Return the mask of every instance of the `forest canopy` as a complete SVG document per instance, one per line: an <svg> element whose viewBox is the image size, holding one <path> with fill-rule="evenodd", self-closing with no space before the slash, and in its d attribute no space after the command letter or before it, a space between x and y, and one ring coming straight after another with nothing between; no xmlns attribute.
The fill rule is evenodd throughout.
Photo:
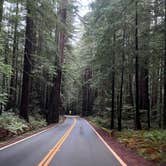
<svg viewBox="0 0 166 166"><path fill-rule="evenodd" d="M0 3L0 103L0 114L7 112L14 112L29 123L29 116L35 114L39 114L46 120L48 124L58 122L60 115L69 114L78 114L84 116L94 116L100 118L103 124L109 128L121 130L123 128L143 129L158 128L166 128L166 6L165 0L97 0L90 2L89 11L84 17L80 16L78 10L79 2L75 0L67 1L69 0L42 0L38 1L26 0L22 1L18 0L1 0ZM74 23L80 18L79 27Z"/></svg>

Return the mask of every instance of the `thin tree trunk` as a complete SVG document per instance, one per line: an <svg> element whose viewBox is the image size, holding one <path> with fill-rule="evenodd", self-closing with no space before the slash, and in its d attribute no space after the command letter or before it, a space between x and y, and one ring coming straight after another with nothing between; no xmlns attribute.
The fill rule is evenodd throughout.
<svg viewBox="0 0 166 166"><path fill-rule="evenodd" d="M3 6L4 0L0 0L0 30L1 32L2 22L3 10Z"/></svg>
<svg viewBox="0 0 166 166"><path fill-rule="evenodd" d="M3 10L3 6L4 0L0 0L0 31L1 33L2 22ZM5 79L3 75L3 78L2 87L1 87L3 91L4 81ZM0 107L0 115L2 113L2 109L3 109L1 104ZM2 51L0 51L0 56L2 53Z"/></svg>
<svg viewBox="0 0 166 166"><path fill-rule="evenodd" d="M138 2L136 0L136 7L135 11L136 9L135 25L135 79L136 83L135 86L136 90L135 88L136 92L135 96L136 100L135 98L136 102L136 107L135 122L135 128L136 130L140 130L141 128L140 116L139 103L139 70L138 55L138 8L137 10L138 6Z"/></svg>
<svg viewBox="0 0 166 166"><path fill-rule="evenodd" d="M162 72L163 74L162 67L162 60L160 60L160 63L158 71L158 87L157 102L157 106L158 114L157 114L159 118L158 119L158 123L160 129L162 126L162 84L163 86L162 81L163 83L162 79L163 81Z"/></svg>
<svg viewBox="0 0 166 166"><path fill-rule="evenodd" d="M112 94L111 99L112 97L111 110L111 124L110 128L113 129L114 129L114 121L115 107L114 109L115 105L114 107L115 97L115 45L116 39L116 35L114 32L113 41L114 49L113 47L114 51L113 51L112 66L112 82L111 80L112 84L112 87L111 88Z"/></svg>
<svg viewBox="0 0 166 166"><path fill-rule="evenodd" d="M11 76L10 87L10 91L8 104L7 109L9 109L16 106L16 67L17 69L16 62L17 49L18 45L17 38L18 20L18 14L19 10L18 5L18 1L16 4L15 22L14 25L14 34L13 45L12 60L12 64L13 72Z"/></svg>
<svg viewBox="0 0 166 166"><path fill-rule="evenodd" d="M165 17L164 21L165 33L164 32L165 36L164 39L165 43L164 50L164 101L163 105L164 103L163 114L163 128L166 129L166 0L165 1Z"/></svg>
<svg viewBox="0 0 166 166"><path fill-rule="evenodd" d="M19 64L18 59L19 56L17 55L16 62L16 74L15 78L16 76L15 81L15 90L16 92L14 97L16 102L15 101L15 105L18 109L19 107L19 101L18 103L19 99L18 101L19 96L18 83L18 71L19 73L18 66L18 62ZM19 41L17 38L17 52L16 50L17 54L18 54L18 45Z"/></svg>
<svg viewBox="0 0 166 166"><path fill-rule="evenodd" d="M134 106L134 102L133 93L133 89L132 86L133 88L132 84L133 86L132 81L133 83L132 75L133 74L129 73L129 88L130 102L131 106Z"/></svg>
<svg viewBox="0 0 166 166"><path fill-rule="evenodd" d="M118 109L119 107L118 114L118 130L121 131L122 127L122 122L121 124L122 118L122 114L123 100L123 89L124 75L124 70L125 56L125 49L124 51L125 47L125 31L124 29L123 36L123 50L122 57L121 72L121 79L120 90L119 101L119 105Z"/></svg>

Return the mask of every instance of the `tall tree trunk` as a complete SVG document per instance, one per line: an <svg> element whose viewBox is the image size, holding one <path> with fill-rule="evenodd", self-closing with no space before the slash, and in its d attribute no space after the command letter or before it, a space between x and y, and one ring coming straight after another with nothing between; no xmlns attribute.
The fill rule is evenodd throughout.
<svg viewBox="0 0 166 166"><path fill-rule="evenodd" d="M115 107L114 102L115 104L115 47L116 37L116 33L114 32L113 40L113 44L114 48L113 47L114 51L113 49L112 65L112 80L111 81L112 85L111 89L112 93L111 100L112 98L111 109L111 124L110 128L113 129L114 129L114 121Z"/></svg>
<svg viewBox="0 0 166 166"><path fill-rule="evenodd" d="M0 0L0 30L1 32L2 22L3 10L3 6L4 0Z"/></svg>
<svg viewBox="0 0 166 166"><path fill-rule="evenodd" d="M48 116L48 123L56 123L59 121L60 109L62 107L61 102L61 90L62 72L62 66L64 62L64 57L65 39L65 30L63 29L59 29L58 27L58 31L56 35L58 48L58 54L60 55L56 55L56 58L58 62L55 64L58 66L56 78L53 79L53 83L54 85L51 92L50 98L50 102ZM66 23L67 7L67 0L62 0L60 3L60 9L59 14L61 22L64 24L64 27Z"/></svg>
<svg viewBox="0 0 166 166"><path fill-rule="evenodd" d="M60 98L61 82L61 75L62 73L60 69L58 69L57 72L57 74L53 81L54 81L54 83L50 96L49 106L48 110L49 108L48 119L47 117L48 124L53 123L57 123L59 120L59 116L60 112L59 114L60 104Z"/></svg>
<svg viewBox="0 0 166 166"><path fill-rule="evenodd" d="M150 34L151 16L151 0L148 0L146 6L145 20L146 22L145 29L146 27L146 34L147 35L143 36L144 43L145 41L143 48L144 46L143 50L147 50L142 58L140 68L139 86L140 87L139 90L140 102L139 100L140 106L139 104L140 109L146 110L147 112L147 126L149 130L150 128L150 104L149 87L149 64L150 46ZM157 96L156 93L155 95Z"/></svg>
<svg viewBox="0 0 166 166"><path fill-rule="evenodd" d="M165 33L164 32L165 36L164 34L165 45L164 48L165 46L164 51L164 101L163 105L164 103L163 114L163 128L166 129L166 0L165 1L165 17L164 21Z"/></svg>
<svg viewBox="0 0 166 166"><path fill-rule="evenodd" d="M3 10L3 6L4 0L0 0L0 31L1 33L2 22ZM3 91L4 81L5 79L3 75L2 89ZM3 109L1 104L0 107L0 115L2 113L2 109ZM0 51L0 56L2 53L2 51Z"/></svg>
<svg viewBox="0 0 166 166"><path fill-rule="evenodd" d="M19 10L18 5L18 1L16 4L15 22L14 23L14 35L13 44L12 59L12 64L13 72L11 76L10 85L10 91L8 103L7 109L9 109L16 106L16 92L17 94L16 89L16 68L17 68L16 64L17 56L16 58L17 53L18 43L17 37L18 21L18 14Z"/></svg>
<svg viewBox="0 0 166 166"><path fill-rule="evenodd" d="M121 131L122 127L122 122L121 124L122 118L122 114L123 100L123 89L124 75L124 70L125 56L125 31L124 29L123 36L123 50L122 57L121 72L121 76L120 91L119 100L119 104L118 109L119 107L118 112L118 130Z"/></svg>
<svg viewBox="0 0 166 166"><path fill-rule="evenodd" d="M157 116L160 117L158 119L158 123L160 129L162 126L162 93L163 83L162 85L163 81L163 73L162 75L163 71L162 65L163 67L162 57L160 60L160 63L158 71L158 87L157 102L157 108L158 112Z"/></svg>
<svg viewBox="0 0 166 166"><path fill-rule="evenodd" d="M136 82L135 87L136 95L135 93L136 97L135 95L136 108L135 121L135 128L136 130L140 130L141 128L140 116L139 103L139 70L138 55L138 11L137 7L138 9L138 4L137 0L136 1L136 6L135 4L136 9L134 10L136 10L135 23L135 80Z"/></svg>
<svg viewBox="0 0 166 166"><path fill-rule="evenodd" d="M35 48L33 43L35 35L34 34L34 22L32 16L34 13L33 14L32 4L33 3L28 0L27 0L26 4L27 9L26 24L26 31L25 38L26 38L25 42L24 59L23 75L22 92L21 101L20 112L20 116L26 120L29 121L28 115L28 111L29 95L30 80L31 68L31 58Z"/></svg>
<svg viewBox="0 0 166 166"><path fill-rule="evenodd" d="M146 90L147 102L146 106L147 114L147 125L149 130L151 126L150 113L150 102L149 89L149 72L147 68L146 74L146 78L145 76L146 80L146 86L147 92Z"/></svg>
<svg viewBox="0 0 166 166"><path fill-rule="evenodd" d="M130 106L134 106L134 102L133 91L133 82L132 84L133 80L133 77L132 73L129 73L129 90L130 102L128 102L132 105Z"/></svg>
<svg viewBox="0 0 166 166"><path fill-rule="evenodd" d="M87 84L86 86L87 82L86 84L87 80L87 74L86 69L83 73L83 79L82 94L82 115L83 117L87 115Z"/></svg>
<svg viewBox="0 0 166 166"><path fill-rule="evenodd" d="M19 107L19 101L18 103L19 99L18 101L19 95L19 78L18 80L19 74L18 76L19 73L19 69L18 68L19 60L18 62L19 58L19 55L17 55L16 60L16 70L15 83L15 88L16 92L14 97L15 99L15 105L18 109ZM17 37L17 48L16 52L18 53L19 52L18 43L19 45L19 40Z"/></svg>
<svg viewBox="0 0 166 166"><path fill-rule="evenodd" d="M82 105L82 116L87 116L91 114L93 102L92 89L91 89L89 81L92 77L92 72L91 68L86 68L83 74L83 90L82 88L83 93L81 94L83 94L82 99L83 100Z"/></svg>
<svg viewBox="0 0 166 166"><path fill-rule="evenodd" d="M147 110L147 125L149 130L150 128L150 107L149 92L149 71L147 67L148 67L148 62L147 64L148 59L144 60L146 61L144 65L145 66L140 67L140 71L139 84L139 96L140 94L139 107L140 109Z"/></svg>

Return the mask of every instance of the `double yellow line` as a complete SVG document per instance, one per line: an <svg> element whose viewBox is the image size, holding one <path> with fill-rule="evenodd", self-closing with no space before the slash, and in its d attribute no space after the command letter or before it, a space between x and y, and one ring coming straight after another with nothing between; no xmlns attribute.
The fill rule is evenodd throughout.
<svg viewBox="0 0 166 166"><path fill-rule="evenodd" d="M75 118L73 123L70 127L61 138L58 142L49 152L38 165L39 166L48 166L56 154L59 150L60 148L68 137L75 126L76 124L76 120Z"/></svg>

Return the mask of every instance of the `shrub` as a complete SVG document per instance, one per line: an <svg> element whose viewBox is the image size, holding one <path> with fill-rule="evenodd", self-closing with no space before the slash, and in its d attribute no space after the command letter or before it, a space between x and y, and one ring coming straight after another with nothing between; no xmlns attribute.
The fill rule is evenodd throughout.
<svg viewBox="0 0 166 166"><path fill-rule="evenodd" d="M6 129L7 130L17 135L19 135L25 132L26 131L30 131L31 129L35 129L46 126L47 124L46 122L41 115L38 114L34 116L31 116L29 117L30 123L28 123L24 120L20 118L19 117L19 116L12 112L2 112L2 114L0 116L0 128Z"/></svg>
<svg viewBox="0 0 166 166"><path fill-rule="evenodd" d="M19 116L11 112L2 112L1 116L0 117L0 127L6 129L15 134L18 134L19 131L19 133L22 132L20 133L24 132L25 127L26 128L28 128L28 123L24 120L19 118Z"/></svg>

